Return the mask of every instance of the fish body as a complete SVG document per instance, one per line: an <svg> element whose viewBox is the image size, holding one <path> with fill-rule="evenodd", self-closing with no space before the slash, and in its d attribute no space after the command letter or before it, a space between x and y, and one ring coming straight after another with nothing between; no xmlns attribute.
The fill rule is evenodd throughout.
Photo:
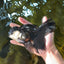
<svg viewBox="0 0 64 64"><path fill-rule="evenodd" d="M55 23L52 19L48 19L45 23L41 24L38 28L36 25L29 24L23 25L20 27L14 27L10 29L9 34L9 38L10 38L17 41L17 42L25 44L29 42L29 44L30 44L38 50L39 49L45 49L45 37L44 39L45 35L46 35L54 31L55 29Z"/></svg>

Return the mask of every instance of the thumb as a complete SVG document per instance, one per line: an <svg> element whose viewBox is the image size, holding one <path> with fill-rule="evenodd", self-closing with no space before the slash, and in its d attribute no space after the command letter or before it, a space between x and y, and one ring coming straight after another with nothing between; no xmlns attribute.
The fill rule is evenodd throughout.
<svg viewBox="0 0 64 64"><path fill-rule="evenodd" d="M51 33L47 34L45 37L45 42L46 40L45 45L48 50L49 49L51 45L52 47L54 40L54 32ZM47 17L45 15L42 19L42 23L45 23L47 21Z"/></svg>
<svg viewBox="0 0 64 64"><path fill-rule="evenodd" d="M42 23L45 23L47 21L47 17L45 15L42 19Z"/></svg>

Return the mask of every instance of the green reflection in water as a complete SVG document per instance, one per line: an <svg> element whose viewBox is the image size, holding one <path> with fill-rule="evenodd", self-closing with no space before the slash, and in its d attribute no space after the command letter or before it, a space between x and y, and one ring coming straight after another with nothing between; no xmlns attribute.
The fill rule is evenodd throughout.
<svg viewBox="0 0 64 64"><path fill-rule="evenodd" d="M56 26L57 28L55 32L55 42L56 46L64 59L64 53L63 55L64 51L64 11L63 0L62 1L58 0L47 0L45 3L45 0L41 1L43 0L35 0L37 1L33 0L7 0L6 4L7 3L9 4L5 5L5 9L9 15L10 19L5 19L0 21L0 60L0 64L22 64L20 63L25 64L44 64L43 61L44 60L40 60L42 59L38 57L32 54L31 55L28 51L27 52L25 48L18 46L10 44L9 41L8 34L9 26L6 27L7 22L11 23L9 22L11 21L13 22L22 25L17 21L19 20L17 20L19 16L20 16L26 19L32 23L38 25L38 27L41 23L41 21L42 17L46 15L48 18L51 18L55 20ZM1 55L4 55L1 53L4 53L5 57L3 58ZM4 51L7 50L9 51Z"/></svg>

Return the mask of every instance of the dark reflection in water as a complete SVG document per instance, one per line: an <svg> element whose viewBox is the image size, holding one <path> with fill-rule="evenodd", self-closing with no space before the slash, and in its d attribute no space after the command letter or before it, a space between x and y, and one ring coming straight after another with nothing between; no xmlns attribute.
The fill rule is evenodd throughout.
<svg viewBox="0 0 64 64"><path fill-rule="evenodd" d="M25 64L44 64L43 60L39 57L38 57L35 55L29 53L25 48L18 46L10 44L9 40L10 40L8 37L8 32L10 28L9 25L12 21L13 22L21 25L17 20L19 16L21 16L34 24L39 25L41 24L41 18L45 15L49 18L51 18L55 20L56 26L57 27L55 33L55 42L56 46L64 59L64 53L63 55L64 51L64 7L63 9L64 5L64 1L62 0L35 0L37 1L33 0L0 0L0 64L22 64L20 63Z"/></svg>
<svg viewBox="0 0 64 64"><path fill-rule="evenodd" d="M0 52L0 57L5 58L6 57L9 50L9 43L8 43L3 46L1 51Z"/></svg>

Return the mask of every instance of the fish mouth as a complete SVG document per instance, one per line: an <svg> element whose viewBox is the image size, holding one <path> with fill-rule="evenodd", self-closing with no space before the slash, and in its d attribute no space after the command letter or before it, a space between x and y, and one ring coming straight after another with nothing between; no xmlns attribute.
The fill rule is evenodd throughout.
<svg viewBox="0 0 64 64"><path fill-rule="evenodd" d="M20 43L24 43L23 39L22 41L21 39L21 35L19 34L21 34L19 30L15 30L12 28L11 28L8 33L8 36L9 38L14 40Z"/></svg>
<svg viewBox="0 0 64 64"><path fill-rule="evenodd" d="M13 35L9 35L9 39L10 38L20 43L23 43L26 42L18 38Z"/></svg>
<svg viewBox="0 0 64 64"><path fill-rule="evenodd" d="M24 44L26 42L20 39L18 39L17 42Z"/></svg>

